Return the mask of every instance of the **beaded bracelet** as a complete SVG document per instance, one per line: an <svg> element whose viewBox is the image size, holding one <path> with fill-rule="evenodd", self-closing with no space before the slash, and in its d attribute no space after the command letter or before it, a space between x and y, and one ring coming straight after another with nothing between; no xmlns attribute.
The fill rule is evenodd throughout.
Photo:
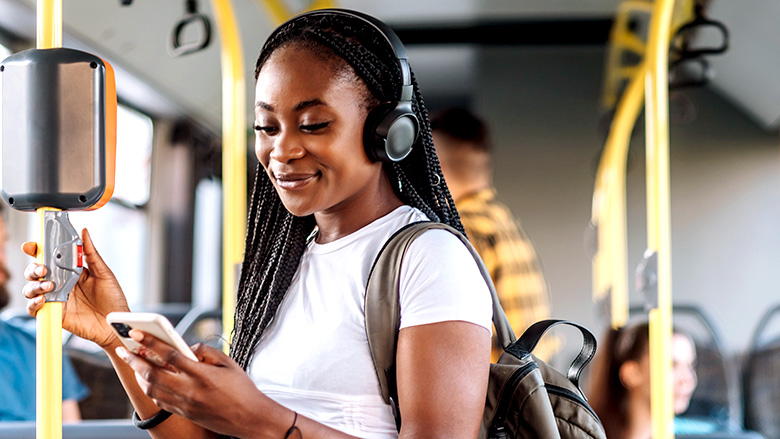
<svg viewBox="0 0 780 439"><path fill-rule="evenodd" d="M291 426L287 431L284 437L284 439L289 439L293 432L297 430L300 434L300 431L296 425L298 414L298 413L294 411L294 418L293 422Z"/></svg>
<svg viewBox="0 0 780 439"><path fill-rule="evenodd" d="M133 411L132 420L135 426L140 429L147 430L153 428L157 426L166 420L172 415L169 411L161 410L151 417L145 420L141 420L136 411Z"/></svg>

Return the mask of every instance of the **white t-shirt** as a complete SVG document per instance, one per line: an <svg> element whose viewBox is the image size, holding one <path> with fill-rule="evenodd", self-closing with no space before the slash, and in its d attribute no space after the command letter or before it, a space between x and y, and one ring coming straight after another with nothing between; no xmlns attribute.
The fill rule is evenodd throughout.
<svg viewBox="0 0 780 439"><path fill-rule="evenodd" d="M282 405L336 429L358 437L397 438L397 432L390 407L384 403L366 337L364 317L365 287L371 267L381 247L392 234L404 225L427 219L422 212L409 206L402 206L348 236L326 244L309 243L290 287L277 312L276 317L262 337L248 368L249 375L261 391ZM413 242L404 258L400 279L401 328L444 321L467 321L491 329L492 308L489 292L471 255L458 238L443 230L429 230Z"/></svg>

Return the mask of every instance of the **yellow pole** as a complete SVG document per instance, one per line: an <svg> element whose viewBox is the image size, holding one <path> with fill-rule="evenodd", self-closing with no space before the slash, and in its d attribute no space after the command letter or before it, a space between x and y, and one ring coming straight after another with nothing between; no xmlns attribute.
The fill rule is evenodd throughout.
<svg viewBox="0 0 780 439"><path fill-rule="evenodd" d="M647 219L648 250L657 253L658 269L658 307L650 312L651 368L651 407L654 439L674 438L671 370L672 301L671 258L670 180L669 171L669 119L668 96L668 44L670 40L675 0L656 0L650 26L648 44L646 82L646 113Z"/></svg>
<svg viewBox="0 0 780 439"><path fill-rule="evenodd" d="M211 0L221 41L223 126L222 131L223 162L222 167L223 195L223 332L225 339L229 341L233 330L237 283L240 264L243 258L246 221L247 184L246 135L246 90L243 55L238 26L232 6L231 0ZM225 349L229 347L226 342Z"/></svg>
<svg viewBox="0 0 780 439"><path fill-rule="evenodd" d="M40 439L60 439L62 435L62 314L63 304L59 302L46 302L36 317L37 334L36 353L36 437ZM37 0L37 49L57 48L62 46L62 0ZM37 209L40 232L37 258L43 264L43 255L48 251L44 237L44 212L58 209L46 208Z"/></svg>

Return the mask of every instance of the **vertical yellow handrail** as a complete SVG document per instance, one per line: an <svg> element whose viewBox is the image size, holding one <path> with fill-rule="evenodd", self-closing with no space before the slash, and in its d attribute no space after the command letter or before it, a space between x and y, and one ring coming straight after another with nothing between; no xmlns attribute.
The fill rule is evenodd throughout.
<svg viewBox="0 0 780 439"><path fill-rule="evenodd" d="M234 324L234 314L239 267L243 258L247 208L246 107L246 89L243 53L238 26L232 5L231 0L211 0L221 42L222 86L222 138L223 228L223 334L228 343L224 344L227 351Z"/></svg>
<svg viewBox="0 0 780 439"><path fill-rule="evenodd" d="M657 308L650 311L651 408L654 439L669 439L674 437L671 368L672 299L671 258L670 177L669 168L669 156L668 51L675 5L675 0L656 0L651 21L648 43L646 82L646 135L647 235L649 252L656 252L658 269L657 280L658 291Z"/></svg>
<svg viewBox="0 0 780 439"><path fill-rule="evenodd" d="M36 349L36 438L41 439L60 439L62 435L62 322L63 302L46 302L36 317L37 336ZM46 49L62 47L62 0L38 0L36 9L37 27L36 44L38 49ZM43 263L43 256L49 249L45 248L46 243L44 231L44 211L58 210L44 207L37 209L40 231L37 256L39 263Z"/></svg>

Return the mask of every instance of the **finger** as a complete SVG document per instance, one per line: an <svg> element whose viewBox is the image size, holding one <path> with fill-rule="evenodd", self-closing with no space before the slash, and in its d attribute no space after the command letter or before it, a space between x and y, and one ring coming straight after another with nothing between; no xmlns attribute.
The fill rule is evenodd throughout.
<svg viewBox="0 0 780 439"><path fill-rule="evenodd" d="M95 246L88 231L85 227L82 231L82 236L84 256L91 274L100 277L113 277L113 274L100 255Z"/></svg>
<svg viewBox="0 0 780 439"><path fill-rule="evenodd" d="M192 364L196 365L198 363L188 358L174 347L152 335L143 332L139 330L132 330L128 333L134 340L146 348L157 354L162 360L166 366L171 366L177 370L189 373L193 372Z"/></svg>
<svg viewBox="0 0 780 439"><path fill-rule="evenodd" d="M25 284L22 291L25 297L29 299L34 299L40 296L49 292L53 289L54 285L51 281L32 281Z"/></svg>
<svg viewBox="0 0 780 439"><path fill-rule="evenodd" d="M44 277L47 271L46 267L40 264L32 263L25 268L24 275L27 280L38 280Z"/></svg>
<svg viewBox="0 0 780 439"><path fill-rule="evenodd" d="M154 371L154 367L145 358L130 351L126 348L121 346L115 349L116 354L134 370L136 379L140 388L141 388L148 397L151 390Z"/></svg>
<svg viewBox="0 0 780 439"><path fill-rule="evenodd" d="M35 257L37 256L37 243L35 242L24 242L21 248L24 253L30 256Z"/></svg>
<svg viewBox="0 0 780 439"><path fill-rule="evenodd" d="M27 306L27 311L30 316L35 317L40 309L44 306L45 302L45 298L43 296L39 296L34 299L28 301Z"/></svg>

